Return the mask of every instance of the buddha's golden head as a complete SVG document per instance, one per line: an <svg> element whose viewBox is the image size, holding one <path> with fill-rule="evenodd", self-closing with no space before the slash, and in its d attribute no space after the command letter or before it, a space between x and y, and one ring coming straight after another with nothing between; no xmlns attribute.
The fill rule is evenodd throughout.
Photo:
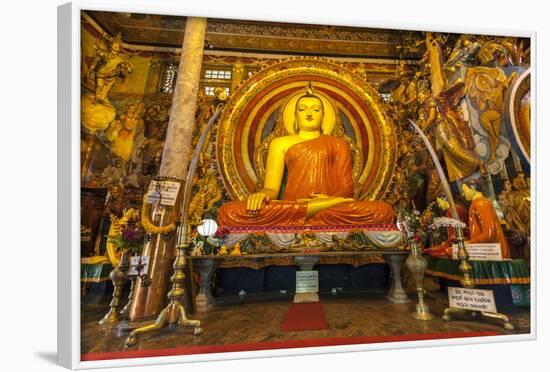
<svg viewBox="0 0 550 372"><path fill-rule="evenodd" d="M322 126L324 114L324 106L321 98L314 94L312 88L311 83L309 83L307 92L296 100L295 115L296 131L320 131Z"/></svg>
<svg viewBox="0 0 550 372"><path fill-rule="evenodd" d="M330 98L325 95L321 92L314 92L310 81L305 92L301 91L289 97L283 104L281 118L286 129L289 134L296 134L301 131L305 131L310 132L317 131L327 135L331 134L336 124L336 109Z"/></svg>

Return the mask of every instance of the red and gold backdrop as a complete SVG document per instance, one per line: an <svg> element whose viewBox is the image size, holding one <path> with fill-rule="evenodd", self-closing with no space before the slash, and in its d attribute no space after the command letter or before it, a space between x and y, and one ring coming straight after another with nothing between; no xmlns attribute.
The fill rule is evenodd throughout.
<svg viewBox="0 0 550 372"><path fill-rule="evenodd" d="M255 74L234 92L225 108L220 121L217 138L217 158L220 174L231 197L237 200L242 200L261 186L261 175L262 171L254 160L268 136L276 131L282 107L287 98L303 89L310 81L316 91L332 100L337 112L337 119L343 130L343 134L349 138L359 151L355 159L361 164L354 164L358 186L358 198L366 200L383 199L393 178L397 156L397 139L395 126L386 112L386 107L373 87L360 76L343 66L326 60L316 59L293 59L275 64Z"/></svg>

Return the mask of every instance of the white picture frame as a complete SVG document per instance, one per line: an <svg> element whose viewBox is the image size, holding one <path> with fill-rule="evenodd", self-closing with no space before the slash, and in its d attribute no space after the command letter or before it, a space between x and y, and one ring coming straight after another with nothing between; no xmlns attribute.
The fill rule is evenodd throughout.
<svg viewBox="0 0 550 372"><path fill-rule="evenodd" d="M385 21L352 22L335 19L306 19L302 16L286 14L230 14L214 9L192 7L187 4L173 3L165 4L138 2L127 4L115 3L111 4L80 1L75 1L58 7L58 206L58 360L63 367L74 369L84 369L129 366L135 366L251 358L264 358L278 356L310 355L332 353L473 344L508 341L524 341L536 339L537 278L536 229L532 230L531 281L531 330L529 334L495 336L488 340L482 337L473 338L399 342L395 343L316 347L305 349L272 350L146 358L126 359L84 362L80 360L80 252L78 248L80 244L80 148L80 11L85 10L95 10L119 12L128 12L237 19L324 24L447 32L494 34L530 38L532 51L533 84L532 93L533 98L532 119L533 129L531 133L532 155L532 220L535 221L537 200L535 189L537 176L536 172L537 136L536 114L537 36L535 31L493 30L471 27L457 27L396 23Z"/></svg>

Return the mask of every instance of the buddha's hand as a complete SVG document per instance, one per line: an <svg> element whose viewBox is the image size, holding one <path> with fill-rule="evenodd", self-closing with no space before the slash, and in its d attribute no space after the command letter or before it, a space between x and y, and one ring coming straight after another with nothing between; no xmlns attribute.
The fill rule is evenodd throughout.
<svg viewBox="0 0 550 372"><path fill-rule="evenodd" d="M250 195L247 199L247 210L250 211L258 211L261 207L264 202L268 202L270 201L270 197L266 192L260 191L261 192L254 193Z"/></svg>

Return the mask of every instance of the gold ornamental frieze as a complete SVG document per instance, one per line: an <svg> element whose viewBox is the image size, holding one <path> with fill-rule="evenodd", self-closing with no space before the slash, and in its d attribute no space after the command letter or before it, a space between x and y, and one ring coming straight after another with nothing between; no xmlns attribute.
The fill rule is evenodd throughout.
<svg viewBox="0 0 550 372"><path fill-rule="evenodd" d="M247 80L232 95L222 114L217 135L217 160L221 177L232 199L241 200L262 187L265 158L270 141L276 137L292 133L292 123L288 121L294 114L289 112L298 94L302 94L310 81L317 94L322 96L323 104L334 108L326 112L332 112L336 119L334 128L330 128L331 134L341 137L349 142L353 157L353 173L356 184L355 191L357 200L379 200L384 198L393 177L398 152L395 127L379 94L363 77L340 65L324 59L299 58L280 62L260 71Z"/></svg>

